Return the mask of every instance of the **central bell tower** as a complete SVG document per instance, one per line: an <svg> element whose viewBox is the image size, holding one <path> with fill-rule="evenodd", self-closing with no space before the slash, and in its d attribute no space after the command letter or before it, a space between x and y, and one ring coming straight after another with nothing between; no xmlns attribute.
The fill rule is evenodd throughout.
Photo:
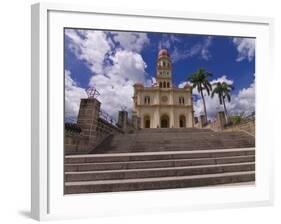
<svg viewBox="0 0 281 224"><path fill-rule="evenodd" d="M161 49L158 54L157 63L157 72L156 77L157 83L160 88L172 88L172 62L169 54L167 49Z"/></svg>

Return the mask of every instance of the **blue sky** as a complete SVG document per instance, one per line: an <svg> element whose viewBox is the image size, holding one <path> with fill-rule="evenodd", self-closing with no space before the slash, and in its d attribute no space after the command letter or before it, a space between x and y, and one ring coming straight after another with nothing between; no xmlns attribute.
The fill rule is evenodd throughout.
<svg viewBox="0 0 281 224"><path fill-rule="evenodd" d="M111 116L116 117L116 113L122 106L126 106L128 110L132 110L132 99L133 89L132 85L136 82L141 82L148 87L153 83L156 72L156 62L158 51L162 48L167 48L172 58L173 64L173 84L178 87L182 86L190 74L202 67L214 75L209 79L213 83L217 81L225 81L236 87L232 93L232 102L228 103L229 111L233 114L244 112L249 114L254 111L255 103L255 38L182 34L156 33L134 32L127 32L96 30L74 29L65 29L65 84L66 92L65 109L66 119L70 118L75 120L78 112L80 98L86 97L85 89L95 86L102 95L98 98L102 103L102 109L106 110ZM207 109L211 119L213 119L216 112L222 108L217 99L206 96ZM196 115L202 114L202 106L201 99L194 90L194 106Z"/></svg>

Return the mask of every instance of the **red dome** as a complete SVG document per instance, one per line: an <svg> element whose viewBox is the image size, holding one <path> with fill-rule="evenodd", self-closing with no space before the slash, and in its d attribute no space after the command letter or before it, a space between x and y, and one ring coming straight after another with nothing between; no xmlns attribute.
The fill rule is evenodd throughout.
<svg viewBox="0 0 281 224"><path fill-rule="evenodd" d="M167 49L161 49L158 54L158 57L164 56L168 56L169 58L169 54Z"/></svg>
<svg viewBox="0 0 281 224"><path fill-rule="evenodd" d="M184 86L184 88L190 88L192 86L190 84L186 83Z"/></svg>
<svg viewBox="0 0 281 224"><path fill-rule="evenodd" d="M135 86L139 86L143 87L143 84L141 82L137 82L133 85Z"/></svg>

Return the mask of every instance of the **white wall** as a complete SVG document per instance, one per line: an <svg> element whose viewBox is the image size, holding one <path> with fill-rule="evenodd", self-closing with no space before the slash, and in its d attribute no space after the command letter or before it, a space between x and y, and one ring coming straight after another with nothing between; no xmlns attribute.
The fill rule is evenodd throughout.
<svg viewBox="0 0 281 224"><path fill-rule="evenodd" d="M0 40L1 73L0 89L1 105L0 116L1 120L0 127L1 156L0 166L1 170L0 199L0 214L1 223L30 223L34 221L29 218L30 198L30 4L37 1L24 0L7 0L1 2L0 24L1 30ZM108 218L96 220L82 220L78 223L144 223L214 223L218 224L223 223L231 224L244 223L281 223L280 179L281 163L281 145L277 141L278 128L276 124L272 133L275 137L276 147L275 157L276 161L276 202L274 207L267 207L189 212L168 214L156 214L147 216ZM277 64L281 59L280 47L281 33L281 15L277 0L248 1L244 0L227 1L223 0L181 0L164 0L160 1L143 0L139 1L125 0L108 0L96 1L92 0L68 1L57 0L56 2L69 2L83 4L97 4L101 6L146 9L181 10L186 11L263 16L276 17L275 38L276 42L275 51ZM276 123L281 124L280 117L280 101L276 98L277 92L275 96L270 96L270 100L276 100L275 108L272 108L272 116L276 116ZM272 81L272 87L277 89L280 82L280 76ZM76 223L76 220L59 222L58 223ZM269 78L273 78L272 74L267 74Z"/></svg>

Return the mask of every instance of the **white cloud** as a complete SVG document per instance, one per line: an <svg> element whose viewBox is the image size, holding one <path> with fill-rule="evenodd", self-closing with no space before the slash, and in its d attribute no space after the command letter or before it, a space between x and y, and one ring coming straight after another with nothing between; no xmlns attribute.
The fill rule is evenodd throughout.
<svg viewBox="0 0 281 224"><path fill-rule="evenodd" d="M218 82L224 82L230 85L233 85L234 81L230 79L227 78L226 75L224 75L214 80L210 81L210 82L212 85Z"/></svg>
<svg viewBox="0 0 281 224"><path fill-rule="evenodd" d="M133 103L132 99L133 93L133 87L134 83L138 82L147 83L148 81L150 85L152 81L148 79L145 75L145 71L146 65L141 55L131 51L125 51L121 50L116 52L116 54L111 57L113 64L106 68L106 75L95 75L91 77L89 86L95 86L101 94L99 99L102 103L102 109L115 118L117 114L118 110L120 110L122 106L125 106L129 111L132 110Z"/></svg>
<svg viewBox="0 0 281 224"><path fill-rule="evenodd" d="M178 88L183 88L186 84L190 84L188 85L192 86L192 83L188 81L184 81L178 84Z"/></svg>
<svg viewBox="0 0 281 224"><path fill-rule="evenodd" d="M70 71L66 70L65 71L65 116L66 120L76 121L78 114L80 103L80 99L83 98L87 98L87 96L86 92L83 88L79 87L77 83L71 78L71 74Z"/></svg>
<svg viewBox="0 0 281 224"><path fill-rule="evenodd" d="M204 95L206 107L208 117L209 121L210 119L212 120L214 119L217 112L223 109L221 105L220 106L218 100L216 97L212 98L205 93L204 94ZM202 101L201 96L199 96L201 97L196 99L193 105L195 113L195 116L199 116L204 114L203 104Z"/></svg>
<svg viewBox="0 0 281 224"><path fill-rule="evenodd" d="M162 39L159 41L158 46L158 50L162 49L163 48L167 48L167 49L171 48L174 44L182 42L181 41L176 35L168 34L170 35L164 34L162 34Z"/></svg>
<svg viewBox="0 0 281 224"><path fill-rule="evenodd" d="M252 60L255 55L255 39L253 38L233 38L233 42L236 47L236 48L238 52L238 56L236 60L237 61L239 62L244 60L245 59L249 60L247 61L252 61Z"/></svg>
<svg viewBox="0 0 281 224"><path fill-rule="evenodd" d="M154 77L153 76L151 82L152 80L152 84L156 84L157 82L156 78Z"/></svg>
<svg viewBox="0 0 281 224"><path fill-rule="evenodd" d="M207 39L206 37L202 45L201 52L201 56L204 60L208 60L212 57L210 52L209 49L212 43L213 38L212 36L208 36Z"/></svg>
<svg viewBox="0 0 281 224"><path fill-rule="evenodd" d="M195 45L190 49L180 49L176 47L175 46L171 53L171 57L173 62L174 63L178 61L193 57L199 54L201 47L199 44Z"/></svg>
<svg viewBox="0 0 281 224"><path fill-rule="evenodd" d="M74 53L77 58L84 61L91 70L97 74L103 72L103 63L107 55L111 50L111 46L107 39L106 33L102 31L86 30L82 30L66 29L65 33L67 37L71 39L69 46Z"/></svg>
<svg viewBox="0 0 281 224"><path fill-rule="evenodd" d="M228 103L229 111L233 114L237 114L244 113L245 115L249 115L253 112L255 111L255 83L253 82L248 88L244 88L241 90L239 92L236 96L233 97L231 103Z"/></svg>
<svg viewBox="0 0 281 224"><path fill-rule="evenodd" d="M146 33L125 32L111 32L112 36L113 34L113 39L116 43L117 41L123 49L133 51L140 52L143 48L143 47L149 43L149 38L148 38Z"/></svg>
<svg viewBox="0 0 281 224"><path fill-rule="evenodd" d="M84 62L90 69L93 73L89 81L89 86L94 87L98 90L101 95L97 99L101 101L101 108L116 119L118 111L124 106L131 111L133 103L132 101L133 91L133 86L135 82L141 82L145 85L151 85L153 81L145 72L146 64L139 53L141 50L149 41L148 37L142 33L109 32L86 30L67 30L66 34L70 39L69 47L74 53L76 57ZM115 46L118 41L118 48Z"/></svg>
<svg viewBox="0 0 281 224"><path fill-rule="evenodd" d="M178 86L178 88L183 88L187 82L185 81L181 82Z"/></svg>
<svg viewBox="0 0 281 224"><path fill-rule="evenodd" d="M212 36L209 36L205 38L200 42L194 45L189 49L180 49L175 46L174 47L172 51L171 55L173 62L196 56L204 60L209 60L212 56L209 49L211 47L213 38Z"/></svg>
<svg viewBox="0 0 281 224"><path fill-rule="evenodd" d="M145 72L146 64L140 54L130 51L126 51L121 50L123 51L117 51L115 55L111 57L113 64L112 66L108 67L107 74L108 75L113 74L119 77L118 78L118 79L122 78L125 80L129 79L135 82L145 82Z"/></svg>

